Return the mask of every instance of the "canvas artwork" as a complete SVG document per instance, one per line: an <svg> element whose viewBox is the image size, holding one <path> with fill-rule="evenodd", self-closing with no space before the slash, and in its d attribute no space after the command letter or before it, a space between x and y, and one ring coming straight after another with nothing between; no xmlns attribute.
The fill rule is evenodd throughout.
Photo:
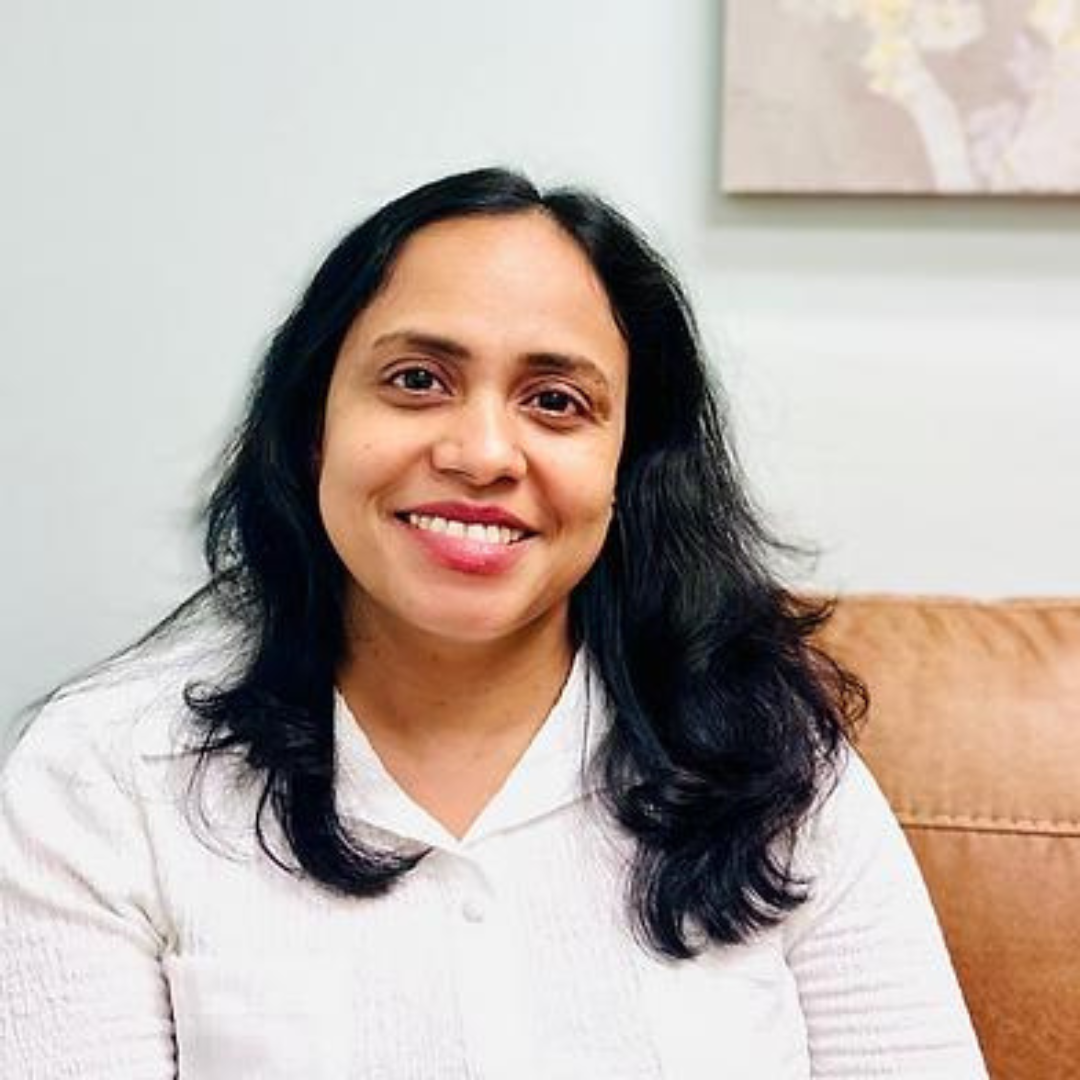
<svg viewBox="0 0 1080 1080"><path fill-rule="evenodd" d="M727 192L795 193L1058 194L1080 193L1080 0L727 0L725 34L725 81L722 126L722 185Z"/></svg>

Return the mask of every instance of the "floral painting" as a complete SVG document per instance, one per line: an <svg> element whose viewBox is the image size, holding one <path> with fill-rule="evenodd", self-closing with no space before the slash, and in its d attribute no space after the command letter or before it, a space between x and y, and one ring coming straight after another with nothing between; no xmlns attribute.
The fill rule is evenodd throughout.
<svg viewBox="0 0 1080 1080"><path fill-rule="evenodd" d="M725 88L722 127L722 180L729 192L798 192L1051 194L1080 193L1080 0L727 0L725 36Z"/></svg>

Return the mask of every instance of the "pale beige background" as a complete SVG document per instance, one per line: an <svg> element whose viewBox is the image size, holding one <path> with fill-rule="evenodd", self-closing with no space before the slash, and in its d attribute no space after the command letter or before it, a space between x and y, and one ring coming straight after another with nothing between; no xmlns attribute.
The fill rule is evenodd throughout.
<svg viewBox="0 0 1080 1080"><path fill-rule="evenodd" d="M816 588L939 591L979 595L1080 592L1080 203L1075 200L723 197L716 173L723 5L714 0L553 0L533 5L494 0L397 5L328 0L302 7L291 0L0 0L0 214L3 218L0 297L0 725L27 698L137 634L200 580L196 533L187 525L207 468L239 406L252 364L318 257L346 225L412 183L451 169L493 161L521 164L543 180L593 183L639 220L686 278L716 370L729 388L739 448L760 502L782 535L821 546L802 580Z"/></svg>

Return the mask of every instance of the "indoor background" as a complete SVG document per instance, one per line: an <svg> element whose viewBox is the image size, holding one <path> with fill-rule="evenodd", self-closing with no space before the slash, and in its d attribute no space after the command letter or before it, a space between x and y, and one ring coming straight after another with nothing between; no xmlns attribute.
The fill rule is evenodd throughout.
<svg viewBox="0 0 1080 1080"><path fill-rule="evenodd" d="M760 503L779 533L819 551L792 579L805 588L995 596L1080 593L1080 200L722 197L718 187L722 6L717 0L475 0L399 2L246 0L0 0L0 217L0 465L3 475L0 719L67 674L135 636L200 581L199 540L192 520L259 353L321 256L346 228L403 189L446 172L492 163L520 166L542 183L581 182L609 196L643 226L688 282L715 369L728 391L740 452Z"/></svg>

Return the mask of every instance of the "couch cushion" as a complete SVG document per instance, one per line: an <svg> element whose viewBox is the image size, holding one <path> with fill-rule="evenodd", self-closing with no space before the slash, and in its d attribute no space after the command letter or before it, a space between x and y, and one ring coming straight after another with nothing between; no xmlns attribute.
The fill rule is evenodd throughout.
<svg viewBox="0 0 1080 1080"><path fill-rule="evenodd" d="M1080 1058L1080 601L980 602L948 599L873 596L844 598L824 636L826 647L868 682L872 710L858 745L904 825L927 880L995 1080L1067 1076Z"/></svg>

